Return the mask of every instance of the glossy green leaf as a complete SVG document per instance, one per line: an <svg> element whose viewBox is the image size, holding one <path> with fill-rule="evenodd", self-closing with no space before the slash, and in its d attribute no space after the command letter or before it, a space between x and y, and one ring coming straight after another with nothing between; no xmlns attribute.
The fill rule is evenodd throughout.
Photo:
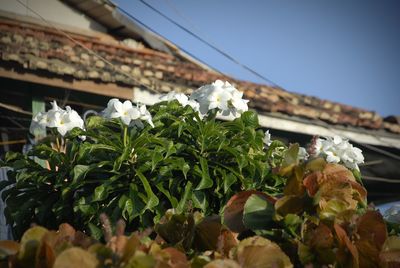
<svg viewBox="0 0 400 268"><path fill-rule="evenodd" d="M252 194L247 200L244 206L243 215L243 220L244 226L248 229L254 230L267 229L269 228L273 221L273 216L275 211L274 209L274 205L270 203L267 199L260 195Z"/></svg>
<svg viewBox="0 0 400 268"><path fill-rule="evenodd" d="M213 182L211 178L210 178L208 165L207 160L201 157L199 161L200 161L201 169L201 180L195 189L196 190L201 190L209 188L213 186Z"/></svg>

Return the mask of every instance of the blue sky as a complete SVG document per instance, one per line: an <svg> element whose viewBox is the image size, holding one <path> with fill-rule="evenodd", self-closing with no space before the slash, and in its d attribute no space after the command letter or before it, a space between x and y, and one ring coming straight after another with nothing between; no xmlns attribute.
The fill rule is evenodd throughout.
<svg viewBox="0 0 400 268"><path fill-rule="evenodd" d="M323 0L257 0L213 0L192 1L184 0L145 0L150 4L240 61L289 91L309 95L375 111L384 116L400 114L400 1L344 0L333 1ZM138 1L126 0L116 0L115 3L171 41L193 54L211 66L227 74L240 79L261 83L265 82L227 59L178 28Z"/></svg>

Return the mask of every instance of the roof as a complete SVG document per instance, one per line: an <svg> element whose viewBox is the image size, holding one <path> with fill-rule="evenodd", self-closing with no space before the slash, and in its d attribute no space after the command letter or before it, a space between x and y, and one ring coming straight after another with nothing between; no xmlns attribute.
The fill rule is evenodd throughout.
<svg viewBox="0 0 400 268"><path fill-rule="evenodd" d="M251 100L249 105L261 113L283 115L301 119L323 121L331 125L338 125L383 131L389 133L400 134L400 123L393 119L386 121L377 113L330 101L286 91L280 88L238 80L215 73L177 54L173 55L142 46L132 47L110 36L100 35L87 35L77 32L67 32L70 36L90 49L103 58L112 63L112 66L90 53L61 33L53 28L37 24L0 18L0 76L6 76L17 70L21 73L55 77L66 81L90 81L98 85L115 85L121 88L129 89L146 86L160 93L175 91L189 93L200 86L218 79L228 80L236 85L238 89L244 92L246 98Z"/></svg>

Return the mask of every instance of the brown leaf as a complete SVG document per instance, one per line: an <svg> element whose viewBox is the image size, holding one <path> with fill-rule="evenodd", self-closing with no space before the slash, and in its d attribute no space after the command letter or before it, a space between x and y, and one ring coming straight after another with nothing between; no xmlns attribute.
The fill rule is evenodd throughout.
<svg viewBox="0 0 400 268"><path fill-rule="evenodd" d="M43 237L48 231L47 229L39 226L35 226L27 230L22 236L20 245L21 245L20 249L18 253L18 258L21 262L25 264L34 265L36 257L41 246L41 242Z"/></svg>
<svg viewBox="0 0 400 268"><path fill-rule="evenodd" d="M60 224L58 232L59 236L67 241L72 242L75 238L76 231L75 230L72 226L66 223Z"/></svg>
<svg viewBox="0 0 400 268"><path fill-rule="evenodd" d="M229 255L230 250L236 246L238 245L237 235L228 230L225 229L221 231L221 233L218 238L217 249L218 252L222 254L222 256L228 257Z"/></svg>
<svg viewBox="0 0 400 268"><path fill-rule="evenodd" d="M363 239L355 241L355 245L359 253L359 263L360 267L365 268L372 268L379 267L380 260L379 255L379 251L377 247L370 241Z"/></svg>
<svg viewBox="0 0 400 268"><path fill-rule="evenodd" d="M293 267L288 256L285 254L277 244L265 238L256 236L242 240L238 245L235 256L239 264L244 268L255 268L282 267L286 268Z"/></svg>
<svg viewBox="0 0 400 268"><path fill-rule="evenodd" d="M216 215L210 216L203 219L200 223L196 224L195 229L195 233L193 243L196 249L200 251L211 250L216 250L217 248L218 238L221 232L222 226L220 217Z"/></svg>
<svg viewBox="0 0 400 268"><path fill-rule="evenodd" d="M223 218L223 222L231 231L239 233L246 229L243 223L243 214L244 206L248 198L253 194L260 195L264 197L273 204L276 202L276 199L264 193L254 190L250 190L246 191L240 192L231 197L227 203L224 209Z"/></svg>
<svg viewBox="0 0 400 268"><path fill-rule="evenodd" d="M8 256L10 255L14 255L19 251L20 247L19 243L18 243L14 241L7 240L4 240L0 241L0 256L4 254L4 255Z"/></svg>
<svg viewBox="0 0 400 268"><path fill-rule="evenodd" d="M319 184L318 181L322 180L319 178L323 176L323 175L321 171L316 171L311 173L304 178L303 184L305 187L309 196L312 197L316 194L319 188Z"/></svg>
<svg viewBox="0 0 400 268"><path fill-rule="evenodd" d="M310 241L310 246L317 249L330 248L333 246L334 238L333 240L333 235L329 227L324 224L321 223L315 230L314 228Z"/></svg>
<svg viewBox="0 0 400 268"><path fill-rule="evenodd" d="M167 247L169 248L162 249L160 253L168 255L168 260L167 262L171 268L186 268L190 267L189 264L189 263L185 254L177 249L172 247Z"/></svg>
<svg viewBox="0 0 400 268"><path fill-rule="evenodd" d="M107 245L112 251L121 256L124 254L124 250L128 242L128 237L122 235L120 236L115 236L111 237L107 244Z"/></svg>
<svg viewBox="0 0 400 268"><path fill-rule="evenodd" d="M77 247L73 247L68 249L64 251L56 258L53 268L69 268L73 267L73 268L77 267L82 268L96 268L99 264L99 263L95 256L86 251L82 249Z"/></svg>
<svg viewBox="0 0 400 268"><path fill-rule="evenodd" d="M123 250L122 258L121 258L123 262L127 262L134 254L139 247L140 245L140 240L136 234L132 234L128 239Z"/></svg>
<svg viewBox="0 0 400 268"><path fill-rule="evenodd" d="M339 261L344 262L346 257L346 250L343 249L346 249L351 253L352 257L352 267L359 267L359 256L357 248L355 246L350 240L345 230L339 225L335 223L334 224L334 228L339 244L339 248L337 253Z"/></svg>
<svg viewBox="0 0 400 268"><path fill-rule="evenodd" d="M214 260L204 266L203 268L241 268L237 262L233 260L227 259L221 259L217 260Z"/></svg>
<svg viewBox="0 0 400 268"><path fill-rule="evenodd" d="M279 217L283 217L287 215L288 214L297 214L303 211L304 211L305 206L305 202L304 198L294 195L289 195L287 196L283 196L282 198L278 199L275 205L276 216L277 216L279 220Z"/></svg>
<svg viewBox="0 0 400 268"><path fill-rule="evenodd" d="M396 236L392 236L387 238L380 254L381 264L382 267L389 267L391 268L400 267L400 237Z"/></svg>
<svg viewBox="0 0 400 268"><path fill-rule="evenodd" d="M357 232L360 239L364 239L372 242L378 249L380 251L387 238L387 230L385 222L381 214L377 211L372 211L368 211L357 220Z"/></svg>
<svg viewBox="0 0 400 268"><path fill-rule="evenodd" d="M45 242L42 242L36 258L36 263L35 267L40 268L52 268L55 261L56 255L53 249L50 245Z"/></svg>
<svg viewBox="0 0 400 268"><path fill-rule="evenodd" d="M305 172L304 167L300 166L296 166L292 175L287 181L286 185L284 189L284 194L287 195L303 195L305 188L303 184L304 172Z"/></svg>

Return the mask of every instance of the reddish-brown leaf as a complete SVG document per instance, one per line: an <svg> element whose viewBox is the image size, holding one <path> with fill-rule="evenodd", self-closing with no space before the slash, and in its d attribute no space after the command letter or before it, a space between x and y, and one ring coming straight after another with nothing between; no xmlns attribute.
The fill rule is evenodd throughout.
<svg viewBox="0 0 400 268"><path fill-rule="evenodd" d="M338 254L343 254L344 252L344 248L345 248L351 253L352 257L352 267L359 267L359 256L357 248L355 246L350 240L345 230L339 225L335 223L334 225L334 229L339 243L339 247Z"/></svg>
<svg viewBox="0 0 400 268"><path fill-rule="evenodd" d="M264 193L254 190L240 192L231 197L227 203L224 210L223 219L224 224L228 227L231 231L239 233L246 229L243 223L243 214L244 206L248 198L253 194L260 195L264 197L273 204L276 202L276 199Z"/></svg>

